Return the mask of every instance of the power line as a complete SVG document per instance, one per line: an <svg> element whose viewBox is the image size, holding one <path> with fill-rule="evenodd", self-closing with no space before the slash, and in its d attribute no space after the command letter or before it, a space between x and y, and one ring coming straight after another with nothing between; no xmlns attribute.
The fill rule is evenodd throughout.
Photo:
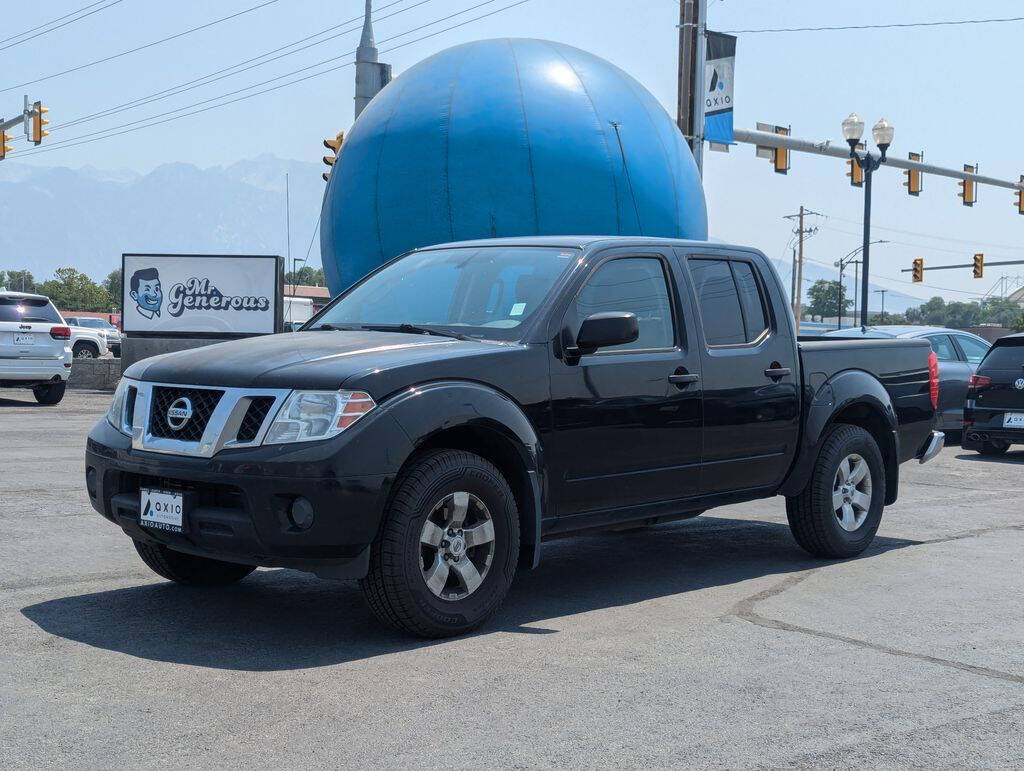
<svg viewBox="0 0 1024 771"><path fill-rule="evenodd" d="M734 30L727 30L727 34L783 33L856 30L929 27L971 25L1002 23L1008 23L1024 21L1024 17L1008 17L1006 18L955 20L947 20L931 22L917 22L831 26L787 28L769 28Z"/></svg>
<svg viewBox="0 0 1024 771"><path fill-rule="evenodd" d="M363 17L358 16L288 44L197 78L109 108L55 125L50 128L51 133L67 127L84 123L178 95L210 84L286 57L360 29ZM360 26L351 28L275 57L267 59L271 55L285 50L354 22L358 22ZM382 20L411 10L433 0L420 0L414 4L391 13L375 17L375 20ZM380 11L408 0L394 0L394 2L381 6Z"/></svg>
<svg viewBox="0 0 1024 771"><path fill-rule="evenodd" d="M1014 250L1023 250L1024 246L1003 244L965 239L960 239L942 235L936 235L878 225L872 222L872 228L894 232L947 242L953 242L962 243L971 246L987 246L995 248ZM850 224L861 226L864 224L860 221L848 219L831 215L825 215L827 219L833 219Z"/></svg>
<svg viewBox="0 0 1024 771"><path fill-rule="evenodd" d="M99 8L96 8L75 18L72 18L64 22L40 31L4 46L0 47L0 51L8 49L44 35L93 15L120 3L123 0L115 0ZM13 38L7 38L4 42ZM67 14L65 17L60 17L61 19L66 18ZM30 33L35 30L29 30ZM24 35L29 33L21 33ZM40 25L45 27L47 25ZM101 0L105 2L107 0ZM34 29L40 29L38 27ZM15 37L20 37L16 35Z"/></svg>
<svg viewBox="0 0 1024 771"><path fill-rule="evenodd" d="M85 6L44 23L6 38L0 39L0 43L5 43L16 38L21 37L35 31L43 28L93 7L109 0L97 0Z"/></svg>
<svg viewBox="0 0 1024 771"><path fill-rule="evenodd" d="M104 129L99 133L112 132L167 116L245 92L324 65L354 55L356 50L347 52L272 78L218 95L201 100L197 102L140 119ZM477 4L427 23L402 33L397 34L379 41L383 43L403 37L473 10L477 8L497 2L497 0L485 0ZM76 141L92 135L82 135L50 144L46 149L34 150L22 154L30 155L49 150L61 149L66 146L76 146L84 143ZM338 66L320 73L314 73L311 77L338 69ZM108 134L94 139L100 139L126 132L119 132L115 134ZM354 62L346 62L343 66L347 66ZM292 82L301 82L306 77ZM232 103L238 99L226 103ZM195 114L194 112L186 115Z"/></svg>
<svg viewBox="0 0 1024 771"><path fill-rule="evenodd" d="M0 89L0 93L6 92L75 72L159 45L164 43L222 23L278 2L278 0L266 0L259 4L226 16L149 43L64 70L8 87Z"/></svg>
<svg viewBox="0 0 1024 771"><path fill-rule="evenodd" d="M28 156L77 146L141 130L222 107L308 80L354 65L353 60L296 79L227 101L207 106L179 115L166 118L139 126L132 126L161 116L155 116L123 125L133 127L100 136L84 137L76 137L65 141L57 146L51 146L17 153L18 156ZM420 42L524 4L531 0L518 0L513 3L414 39L380 51L386 53ZM435 21L380 41L385 42L416 32L439 22ZM230 95L226 94L161 114L166 115ZM256 84L231 93L236 93L254 88L263 84ZM444 18L449 18L473 9L470 8ZM288 75L284 75L264 82L268 83ZM351 56L354 51L342 56ZM497 0L486 0L491 3ZM112 127L111 131L120 127ZM83 141L73 141L79 139Z"/></svg>

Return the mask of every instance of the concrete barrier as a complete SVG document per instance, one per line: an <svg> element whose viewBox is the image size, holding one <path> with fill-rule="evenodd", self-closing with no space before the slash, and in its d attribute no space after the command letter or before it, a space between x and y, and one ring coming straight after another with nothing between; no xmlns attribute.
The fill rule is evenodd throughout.
<svg viewBox="0 0 1024 771"><path fill-rule="evenodd" d="M71 373L68 383L68 387L74 389L99 390L113 391L120 379L122 372L122 359L115 358L75 359L73 362Z"/></svg>

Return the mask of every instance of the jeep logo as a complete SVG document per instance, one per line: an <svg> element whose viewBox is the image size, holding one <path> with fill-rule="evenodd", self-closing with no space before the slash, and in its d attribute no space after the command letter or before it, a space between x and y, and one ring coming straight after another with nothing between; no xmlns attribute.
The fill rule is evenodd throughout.
<svg viewBox="0 0 1024 771"><path fill-rule="evenodd" d="M167 424L172 430L177 431L181 430L189 421L193 414L193 408L190 400L184 396L174 401L167 410L166 417Z"/></svg>

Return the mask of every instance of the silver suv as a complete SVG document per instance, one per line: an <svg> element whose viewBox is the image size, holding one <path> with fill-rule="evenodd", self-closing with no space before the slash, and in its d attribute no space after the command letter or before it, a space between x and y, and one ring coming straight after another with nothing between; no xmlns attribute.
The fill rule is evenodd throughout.
<svg viewBox="0 0 1024 771"><path fill-rule="evenodd" d="M97 317L75 316L70 316L66 318L67 323L73 327L78 327L88 329L97 333L104 337L108 348L115 357L120 357L122 334L115 326L105 319Z"/></svg>
<svg viewBox="0 0 1024 771"><path fill-rule="evenodd" d="M0 387L18 387L31 388L36 399L41 404L50 405L58 403L63 397L72 365L71 331L49 299L45 296L15 292L0 291Z"/></svg>

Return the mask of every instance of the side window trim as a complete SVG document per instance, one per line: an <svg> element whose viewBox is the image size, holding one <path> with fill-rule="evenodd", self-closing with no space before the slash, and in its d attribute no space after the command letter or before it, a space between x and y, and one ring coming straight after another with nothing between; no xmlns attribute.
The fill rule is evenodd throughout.
<svg viewBox="0 0 1024 771"><path fill-rule="evenodd" d="M695 252L681 254L682 261L685 265L687 276L691 285L694 299L694 309L700 320L701 334L705 347L709 350L722 350L751 349L761 346L771 335L775 329L775 319L771 309L771 304L767 300L761 272L754 260L746 255ZM727 262L738 301L740 292L733 265L736 262L745 262L750 266L767 324L758 337L751 341L740 343L714 344L708 341L700 300L690 267L690 260L711 260ZM747 331L746 313L740 300L739 305L745 336Z"/></svg>
<svg viewBox="0 0 1024 771"><path fill-rule="evenodd" d="M658 252L622 251L612 252L602 256L589 270L576 290L571 297L562 317L561 330L571 330L583 321L576 312L576 303L581 293L587 288L591 281L603 267L613 261L627 259L652 259L658 261L662 269L662 274L669 301L669 310L672 315L671 326L673 337L673 344L667 347L606 350L599 350L586 355L603 357L655 353L662 353L681 350L685 334L678 305L678 297L671 267L664 253ZM569 324L570 319L576 323Z"/></svg>

